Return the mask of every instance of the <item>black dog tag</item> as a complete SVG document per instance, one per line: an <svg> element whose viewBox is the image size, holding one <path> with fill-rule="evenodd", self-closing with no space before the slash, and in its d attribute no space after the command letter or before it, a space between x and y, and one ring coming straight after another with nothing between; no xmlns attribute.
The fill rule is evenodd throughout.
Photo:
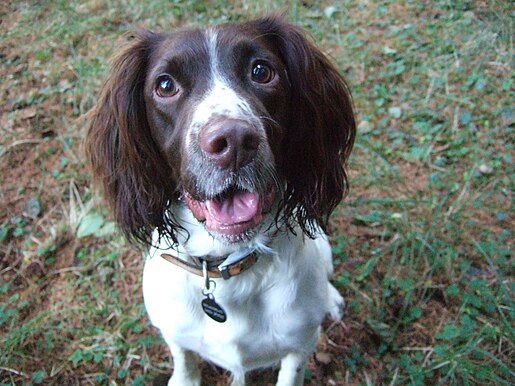
<svg viewBox="0 0 515 386"><path fill-rule="evenodd" d="M225 322L227 318L225 311L215 300L213 294L207 294L205 299L202 300L201 305L205 314L209 316L212 319L220 323Z"/></svg>

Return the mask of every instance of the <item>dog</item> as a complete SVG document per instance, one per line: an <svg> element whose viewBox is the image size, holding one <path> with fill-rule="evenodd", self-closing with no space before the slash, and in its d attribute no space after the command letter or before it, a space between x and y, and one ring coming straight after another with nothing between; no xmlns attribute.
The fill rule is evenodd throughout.
<svg viewBox="0 0 515 386"><path fill-rule="evenodd" d="M270 15L252 21L201 28L181 29L170 34L138 31L114 59L110 75L93 110L86 138L86 151L94 176L100 183L118 225L131 242L148 247L143 277L144 302L151 321L161 332L172 353L174 368L168 386L200 386L199 356L230 371L233 386L244 385L246 371L280 364L277 386L303 385L305 362L315 350L322 320L326 314L337 320L342 317L344 300L329 281L333 269L331 247L326 236L328 216L348 191L346 163L354 142L356 127L350 89L329 59L307 38L303 30L286 22L282 16Z"/></svg>

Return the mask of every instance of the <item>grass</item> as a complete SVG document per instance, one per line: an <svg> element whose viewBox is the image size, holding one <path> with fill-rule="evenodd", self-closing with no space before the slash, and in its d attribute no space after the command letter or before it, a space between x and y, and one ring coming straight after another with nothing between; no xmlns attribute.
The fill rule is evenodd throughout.
<svg viewBox="0 0 515 386"><path fill-rule="evenodd" d="M274 2L227 1L153 2L94 0L86 2L71 1L16 2L0 5L1 138L0 143L1 210L0 215L0 384L149 384L166 378L172 370L166 347L146 317L140 292L142 254L130 247L116 231L106 211L93 194L81 149L86 124L84 115L95 102L108 69L108 60L126 32L137 26L160 30L191 24L207 24L248 18L273 9L287 9L289 19L309 30L314 39L332 57L351 84L360 123L358 139L351 161L351 194L331 218L336 272L334 281L348 302L344 322L325 326L315 358L308 363L307 385L426 385L509 385L515 383L514 278L512 222L514 99L513 68L513 10L503 1L367 2L354 1ZM222 385L228 376L206 364L204 371L210 385ZM273 375L264 372L253 375L255 384L272 384Z"/></svg>

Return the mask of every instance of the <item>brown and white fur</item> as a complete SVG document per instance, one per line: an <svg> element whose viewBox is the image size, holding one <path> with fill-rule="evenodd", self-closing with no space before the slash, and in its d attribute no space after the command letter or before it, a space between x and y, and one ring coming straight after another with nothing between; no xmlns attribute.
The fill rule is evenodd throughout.
<svg viewBox="0 0 515 386"><path fill-rule="evenodd" d="M331 249L325 234L326 219L347 191L346 161L353 145L356 130L350 93L345 81L322 52L308 40L302 30L285 22L281 17L271 16L244 23L228 24L202 29L185 29L168 34L140 31L115 58L112 72L94 109L86 143L87 152L95 177L100 181L119 227L132 241L142 243L149 247L143 278L144 301L152 323L159 328L173 355L175 368L168 385L185 386L201 385L198 356L231 371L233 386L244 385L246 371L280 364L277 386L303 385L303 366L316 345L322 320L328 312L333 318L341 318L343 299L329 281L332 270ZM250 269L227 280L213 279L215 301L226 310L227 322L220 323L209 318L201 309L205 280L161 258L164 252L189 262L219 259L248 247L257 254L258 260Z"/></svg>

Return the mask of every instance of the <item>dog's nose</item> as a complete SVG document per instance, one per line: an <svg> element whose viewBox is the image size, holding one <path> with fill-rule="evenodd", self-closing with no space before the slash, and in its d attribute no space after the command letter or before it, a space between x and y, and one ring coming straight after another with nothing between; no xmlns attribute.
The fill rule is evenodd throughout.
<svg viewBox="0 0 515 386"><path fill-rule="evenodd" d="M257 128L245 122L234 120L228 120L220 124L207 126L200 134L199 140L201 149L207 154L214 164L224 169L232 169L237 170L250 162L256 155L260 142L260 137Z"/></svg>

